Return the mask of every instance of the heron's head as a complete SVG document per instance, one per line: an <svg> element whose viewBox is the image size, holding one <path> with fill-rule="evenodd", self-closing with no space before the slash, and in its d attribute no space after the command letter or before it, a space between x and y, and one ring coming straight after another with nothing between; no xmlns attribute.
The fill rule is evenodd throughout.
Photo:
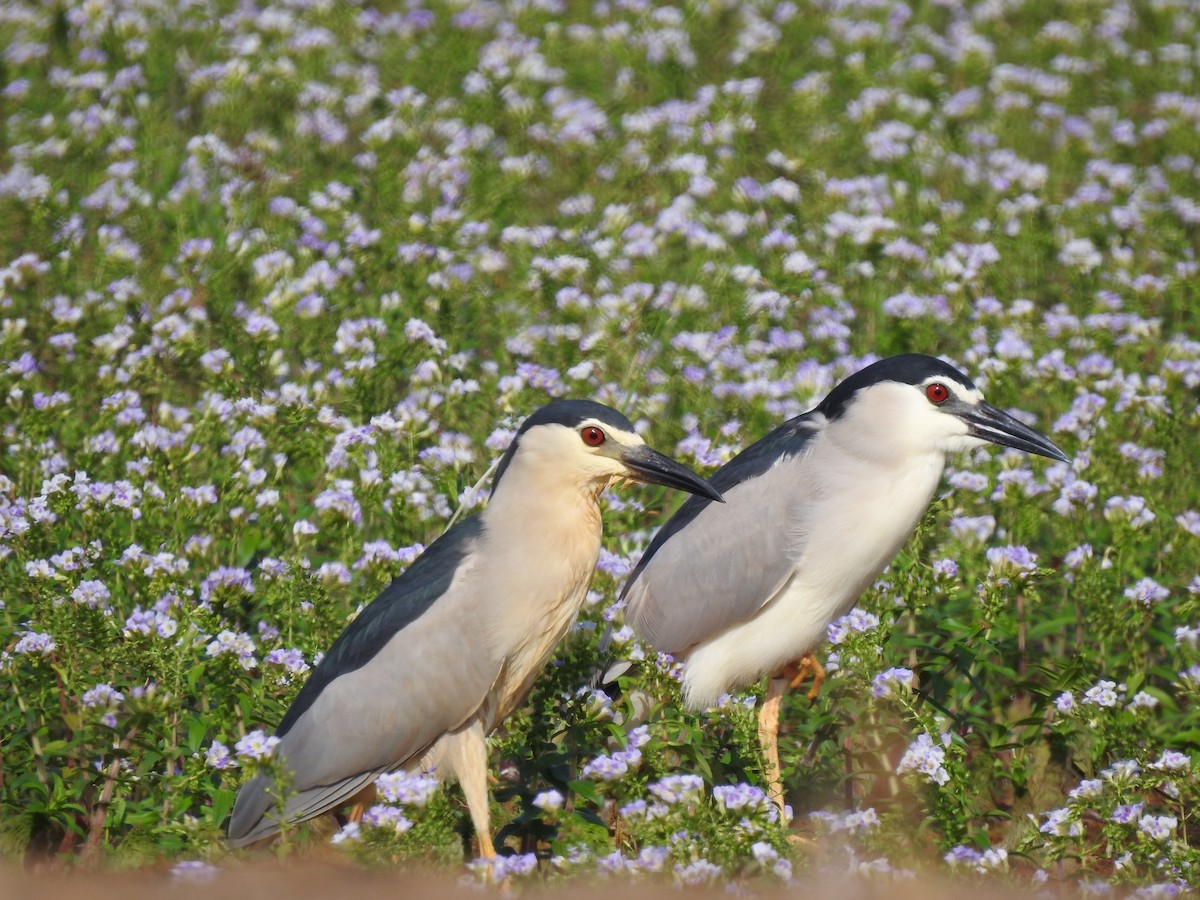
<svg viewBox="0 0 1200 900"><path fill-rule="evenodd" d="M1047 438L1010 415L987 403L974 383L963 373L940 359L919 354L906 354L876 361L838 384L818 407L838 433L840 442L868 454L895 455L962 451L989 443L1018 449L1064 462L1069 458Z"/></svg>
<svg viewBox="0 0 1200 900"><path fill-rule="evenodd" d="M543 406L524 421L500 462L493 485L493 493L498 490L503 480L519 467L524 490L535 489L538 484L574 484L598 493L614 481L625 479L674 487L722 502L720 494L692 470L648 446L625 416L613 409L597 402L582 400L558 400Z"/></svg>

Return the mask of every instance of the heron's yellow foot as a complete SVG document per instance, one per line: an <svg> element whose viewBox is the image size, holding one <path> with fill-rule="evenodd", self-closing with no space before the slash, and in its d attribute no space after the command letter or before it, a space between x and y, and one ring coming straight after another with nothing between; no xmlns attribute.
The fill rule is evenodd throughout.
<svg viewBox="0 0 1200 900"><path fill-rule="evenodd" d="M811 675L813 683L806 696L811 703L818 697L826 675L825 669L810 652L805 654L797 660L784 666L780 674L789 679L789 689L795 690L805 680Z"/></svg>

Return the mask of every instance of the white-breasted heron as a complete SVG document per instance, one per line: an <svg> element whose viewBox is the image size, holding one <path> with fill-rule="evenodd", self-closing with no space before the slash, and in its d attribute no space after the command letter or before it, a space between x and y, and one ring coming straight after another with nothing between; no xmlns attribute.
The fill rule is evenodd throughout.
<svg viewBox="0 0 1200 900"><path fill-rule="evenodd" d="M720 468L709 480L727 501L719 506L693 495L655 536L624 588L625 620L652 646L684 662L682 693L687 706L698 710L714 705L723 693L744 688L765 675L772 676L759 716L759 731L771 796L783 808L778 752L779 707L784 694L815 663L810 654L825 637L827 624L846 613L894 557L924 515L942 476L947 454L993 443L1064 461L1068 458L1044 436L987 403L969 377L933 356L908 354L877 361L839 383L816 408L780 425Z"/></svg>

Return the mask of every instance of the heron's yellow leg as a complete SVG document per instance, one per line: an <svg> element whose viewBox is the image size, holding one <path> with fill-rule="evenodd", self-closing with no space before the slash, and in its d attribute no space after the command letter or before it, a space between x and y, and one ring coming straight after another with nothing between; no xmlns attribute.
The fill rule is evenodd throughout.
<svg viewBox="0 0 1200 900"><path fill-rule="evenodd" d="M759 712L758 721L758 736L763 755L768 794L780 811L781 816L785 815L785 807L778 748L778 732L781 701L789 686L789 680L785 677L769 677L766 697Z"/></svg>
<svg viewBox="0 0 1200 900"><path fill-rule="evenodd" d="M496 854L490 834L489 815L489 799L487 773L487 746L480 722L475 721L448 737L448 761L456 774L464 795L479 845L479 857L494 861Z"/></svg>
<svg viewBox="0 0 1200 900"><path fill-rule="evenodd" d="M362 817L367 808L374 804L377 794L375 786L373 783L365 787L354 795L351 799L352 804L347 821L355 823L361 822Z"/></svg>

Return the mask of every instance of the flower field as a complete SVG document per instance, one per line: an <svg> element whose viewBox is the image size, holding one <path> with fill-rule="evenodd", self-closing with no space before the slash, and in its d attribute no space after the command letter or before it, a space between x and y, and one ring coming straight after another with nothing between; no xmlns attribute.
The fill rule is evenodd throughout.
<svg viewBox="0 0 1200 900"><path fill-rule="evenodd" d="M522 884L624 884L629 879L787 891L847 874L896 891L916 876L1035 894L1065 890L1167 898L1200 889L1200 7L1185 0L909 0L702 2L499 0L209 0L11 1L0 6L0 759L0 863L170 870L175 879L212 881L266 853ZM780 747L792 819L785 823L765 796L754 727L762 687L699 714L682 711L677 667L621 624L620 587L679 495L635 485L605 495L605 545L585 610L522 709L491 738L492 818L504 854L491 870L477 859L462 793L417 773L387 775L361 824L291 828L273 851L229 851L222 832L239 785L271 760L271 728L344 625L451 523L485 504L493 466L524 417L552 397L593 398L623 410L655 446L706 474L874 358L908 351L941 355L969 373L990 400L1047 434L1072 458L1068 465L991 447L954 459L929 514L889 568L817 652L831 675L814 702L796 690L785 700ZM613 691L592 688L609 622L618 656L639 662Z"/></svg>

